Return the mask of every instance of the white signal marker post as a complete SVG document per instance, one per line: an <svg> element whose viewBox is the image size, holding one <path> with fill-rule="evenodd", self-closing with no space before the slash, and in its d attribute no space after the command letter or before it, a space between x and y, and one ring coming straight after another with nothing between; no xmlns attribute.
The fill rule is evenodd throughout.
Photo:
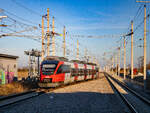
<svg viewBox="0 0 150 113"><path fill-rule="evenodd" d="M87 48L85 48L85 61L88 62L87 59Z"/></svg>
<svg viewBox="0 0 150 113"><path fill-rule="evenodd" d="M117 65L118 67L117 58L117 53L115 56L116 64L115 62L116 66L116 76L117 74L117 67L118 69Z"/></svg>
<svg viewBox="0 0 150 113"><path fill-rule="evenodd" d="M144 5L144 87L146 90L146 5Z"/></svg>
<svg viewBox="0 0 150 113"><path fill-rule="evenodd" d="M113 75L115 75L115 54L114 56L114 60L113 58L114 67L113 65L114 69Z"/></svg>
<svg viewBox="0 0 150 113"><path fill-rule="evenodd" d="M132 80L134 76L133 73L133 21L131 21L131 34L132 32L131 37L131 78Z"/></svg>
<svg viewBox="0 0 150 113"><path fill-rule="evenodd" d="M126 79L126 47L125 36L124 39L124 79Z"/></svg>

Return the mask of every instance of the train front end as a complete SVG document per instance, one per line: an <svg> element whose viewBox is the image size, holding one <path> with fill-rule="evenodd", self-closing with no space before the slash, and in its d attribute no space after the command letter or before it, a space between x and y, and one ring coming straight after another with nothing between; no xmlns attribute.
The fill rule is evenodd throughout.
<svg viewBox="0 0 150 113"><path fill-rule="evenodd" d="M41 63L40 70L40 81L38 85L40 86L38 87L55 87L59 85L54 79L55 79L55 75L57 66L59 63L59 61L55 60L45 60Z"/></svg>

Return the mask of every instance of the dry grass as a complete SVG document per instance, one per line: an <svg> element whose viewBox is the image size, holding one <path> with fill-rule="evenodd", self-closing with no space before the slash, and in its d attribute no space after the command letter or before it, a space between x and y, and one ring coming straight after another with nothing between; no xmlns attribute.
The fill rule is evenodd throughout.
<svg viewBox="0 0 150 113"><path fill-rule="evenodd" d="M37 82L27 81L22 83L20 82L13 82L8 84L2 85L0 85L0 96L8 96L8 95L20 93L28 91L32 89L38 88Z"/></svg>
<svg viewBox="0 0 150 113"><path fill-rule="evenodd" d="M23 82L13 82L8 84L2 85L0 85L0 96L7 96L13 94L21 93L27 91L31 90L29 89L37 88L38 87L36 82L30 81L27 81ZM28 76L28 70L18 70L18 80L21 80L23 78L27 78Z"/></svg>
<svg viewBox="0 0 150 113"><path fill-rule="evenodd" d="M6 96L11 94L15 94L27 91L30 89L23 84L18 82L13 82L13 83L2 85L0 85L0 96Z"/></svg>
<svg viewBox="0 0 150 113"><path fill-rule="evenodd" d="M23 78L27 78L28 76L28 71L18 71L18 80L21 80Z"/></svg>

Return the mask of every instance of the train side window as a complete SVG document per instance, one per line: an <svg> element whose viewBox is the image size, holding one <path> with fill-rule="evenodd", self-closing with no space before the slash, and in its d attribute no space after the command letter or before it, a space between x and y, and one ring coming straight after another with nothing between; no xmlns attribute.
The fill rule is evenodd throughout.
<svg viewBox="0 0 150 113"><path fill-rule="evenodd" d="M79 77L80 76L82 76L82 69L80 69Z"/></svg>
<svg viewBox="0 0 150 113"><path fill-rule="evenodd" d="M79 69L75 69L75 74L74 72L75 75L73 76L78 76L79 74Z"/></svg>
<svg viewBox="0 0 150 113"><path fill-rule="evenodd" d="M89 72L91 76L92 74L92 70L90 68Z"/></svg>
<svg viewBox="0 0 150 113"><path fill-rule="evenodd" d="M75 76L76 72L74 68L72 68L71 71L71 76Z"/></svg>
<svg viewBox="0 0 150 113"><path fill-rule="evenodd" d="M96 72L98 72L98 68L96 68Z"/></svg>
<svg viewBox="0 0 150 113"><path fill-rule="evenodd" d="M73 69L71 67L71 76L73 76Z"/></svg>
<svg viewBox="0 0 150 113"><path fill-rule="evenodd" d="M92 75L94 75L94 70L92 70Z"/></svg>
<svg viewBox="0 0 150 113"><path fill-rule="evenodd" d="M70 73L70 65L63 65L62 69L63 73Z"/></svg>
<svg viewBox="0 0 150 113"><path fill-rule="evenodd" d="M94 76L96 74L96 70L94 70Z"/></svg>
<svg viewBox="0 0 150 113"><path fill-rule="evenodd" d="M84 74L84 69L81 69L81 76L85 75Z"/></svg>
<svg viewBox="0 0 150 113"><path fill-rule="evenodd" d="M93 75L93 71L95 70L91 70L91 75Z"/></svg>
<svg viewBox="0 0 150 113"><path fill-rule="evenodd" d="M64 65L60 65L60 66L57 71L57 74L62 73L62 66Z"/></svg>
<svg viewBox="0 0 150 113"><path fill-rule="evenodd" d="M81 76L81 69L78 69L78 76Z"/></svg>
<svg viewBox="0 0 150 113"><path fill-rule="evenodd" d="M87 71L88 70L84 69L84 75L87 75Z"/></svg>
<svg viewBox="0 0 150 113"><path fill-rule="evenodd" d="M87 75L89 75L89 69L87 69Z"/></svg>
<svg viewBox="0 0 150 113"><path fill-rule="evenodd" d="M62 73L70 73L70 65L62 65L58 68L57 73L57 74Z"/></svg>
<svg viewBox="0 0 150 113"><path fill-rule="evenodd" d="M78 72L80 71L78 69L72 68L71 71L71 76L76 76L80 74Z"/></svg>

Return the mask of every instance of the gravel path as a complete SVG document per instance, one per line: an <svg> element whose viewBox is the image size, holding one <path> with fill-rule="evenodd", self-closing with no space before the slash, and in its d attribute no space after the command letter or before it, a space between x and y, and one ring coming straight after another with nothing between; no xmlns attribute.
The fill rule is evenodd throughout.
<svg viewBox="0 0 150 113"><path fill-rule="evenodd" d="M116 94L114 94L114 92L106 79L103 74L101 74L99 79L81 83L64 87L65 88L60 88L53 91L39 96L16 104L0 110L0 113L123 113L126 111L125 108Z"/></svg>

